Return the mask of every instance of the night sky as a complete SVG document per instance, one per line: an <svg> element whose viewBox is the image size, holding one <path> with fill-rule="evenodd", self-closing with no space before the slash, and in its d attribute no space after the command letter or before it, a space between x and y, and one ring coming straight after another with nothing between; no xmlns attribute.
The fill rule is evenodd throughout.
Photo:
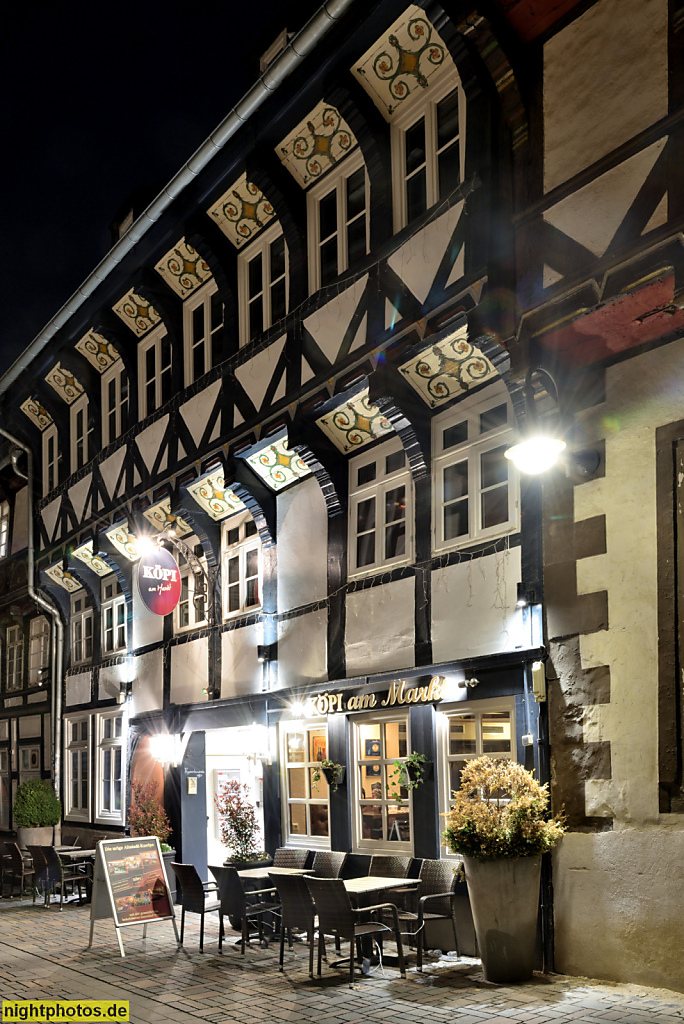
<svg viewBox="0 0 684 1024"><path fill-rule="evenodd" d="M174 0L117 0L113 4L63 2L49 6L16 1L4 11L0 51L4 84L1 107L2 139L2 270L0 274L0 373L4 372L60 308L110 248L109 224L133 188L155 187L158 192L221 121L259 75L258 58L283 27L297 31L320 6L323 0L257 0L245 5L207 0L191 3Z"/></svg>

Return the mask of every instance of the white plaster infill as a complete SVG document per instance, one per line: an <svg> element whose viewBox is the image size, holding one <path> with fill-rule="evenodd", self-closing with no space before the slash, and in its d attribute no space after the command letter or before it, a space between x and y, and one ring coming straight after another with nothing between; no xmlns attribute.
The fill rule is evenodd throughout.
<svg viewBox="0 0 684 1024"><path fill-rule="evenodd" d="M445 213L411 236L387 261L391 269L401 278L421 304L425 303L463 210L463 200L453 206Z"/></svg>
<svg viewBox="0 0 684 1024"><path fill-rule="evenodd" d="M284 347L287 336L283 336L247 361L236 367L234 372L236 378L258 411L261 407L267 390L271 382L275 369Z"/></svg>
<svg viewBox="0 0 684 1024"><path fill-rule="evenodd" d="M200 392L180 407L180 413L191 435L196 446L199 446L217 398L221 388L221 380L219 379Z"/></svg>
<svg viewBox="0 0 684 1024"><path fill-rule="evenodd" d="M350 323L365 290L369 275L365 274L347 288L306 318L303 323L326 358L333 365L337 360L339 351ZM358 334L353 343L356 348Z"/></svg>

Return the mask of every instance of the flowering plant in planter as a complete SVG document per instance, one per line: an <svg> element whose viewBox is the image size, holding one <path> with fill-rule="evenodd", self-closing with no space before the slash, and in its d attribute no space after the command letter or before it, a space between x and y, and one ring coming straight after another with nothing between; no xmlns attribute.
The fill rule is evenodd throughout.
<svg viewBox="0 0 684 1024"><path fill-rule="evenodd" d="M563 817L547 819L548 786L540 784L529 771L515 761L483 757L466 762L461 775L461 789L453 794L452 808L445 814L446 828L443 834L450 849L458 853L485 860L534 856L546 852L555 846L565 831Z"/></svg>
<svg viewBox="0 0 684 1024"><path fill-rule="evenodd" d="M267 856L265 851L261 850L258 843L260 830L256 815L256 809L249 799L249 787L233 779L225 784L215 798L215 802L220 818L221 841L232 851L231 861L240 862L259 860Z"/></svg>
<svg viewBox="0 0 684 1024"><path fill-rule="evenodd" d="M128 815L128 821L131 828L138 836L155 836L159 839L161 848L163 852L171 850L168 841L172 831L169 819L157 795L158 783L154 781L150 782L134 781L131 785L133 798Z"/></svg>
<svg viewBox="0 0 684 1024"><path fill-rule="evenodd" d="M388 797L395 800L400 806L403 802L400 789L414 790L423 781L423 777L431 762L424 754L417 752L412 752L403 760L395 760L392 766L395 770L388 790Z"/></svg>

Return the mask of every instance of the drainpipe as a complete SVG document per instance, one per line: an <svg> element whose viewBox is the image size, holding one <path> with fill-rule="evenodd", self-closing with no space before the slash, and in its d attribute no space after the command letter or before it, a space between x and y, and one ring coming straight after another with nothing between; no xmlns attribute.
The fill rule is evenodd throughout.
<svg viewBox="0 0 684 1024"><path fill-rule="evenodd" d="M43 595L34 588L34 575L35 565L33 539L33 457L30 448L0 426L0 433L20 450L11 452L10 457L13 468L17 475L27 481L28 495L28 554L27 575L28 593L32 600L51 616L53 627L51 634L51 707L53 740L52 779L56 795L60 799L61 787L61 733L63 656L64 646L64 628L57 608ZM21 452L27 455L27 474L23 473L18 466L18 459Z"/></svg>

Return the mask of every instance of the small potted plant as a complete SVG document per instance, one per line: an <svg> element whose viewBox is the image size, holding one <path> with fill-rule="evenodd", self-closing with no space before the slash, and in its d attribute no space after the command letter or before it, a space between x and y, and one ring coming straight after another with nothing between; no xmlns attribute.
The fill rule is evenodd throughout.
<svg viewBox="0 0 684 1024"><path fill-rule="evenodd" d="M61 822L62 806L54 791L52 784L48 780L38 779L30 779L20 785L16 792L12 810L14 824L17 829L17 841L20 848L25 849L27 845L44 845L49 846L53 844L53 828Z"/></svg>
<svg viewBox="0 0 684 1024"><path fill-rule="evenodd" d="M158 785L157 781L133 781L131 785L132 793L132 801L128 814L128 823L133 834L140 837L156 836L159 840L160 846L165 864L166 873L173 899L175 899L175 875L170 867L176 852L168 843L172 830L169 819L157 795Z"/></svg>
<svg viewBox="0 0 684 1024"><path fill-rule="evenodd" d="M312 778L314 782L319 782L322 774L331 788L335 793L344 781L346 771L346 767L329 759L325 759L318 763L314 769Z"/></svg>
<svg viewBox="0 0 684 1024"><path fill-rule="evenodd" d="M445 840L452 851L463 855L466 879L479 949L486 981L504 983L525 981L532 977L539 902L541 855L555 847L565 831L563 818L547 818L548 787L540 783L518 762L484 756L467 762L462 770L460 791L454 793L451 810L446 813Z"/></svg>
<svg viewBox="0 0 684 1024"><path fill-rule="evenodd" d="M423 753L411 752L404 761L396 759L393 763L394 771L388 792L389 798L395 800L400 806L403 802L401 789L412 790L420 785L431 764L428 758Z"/></svg>
<svg viewBox="0 0 684 1024"><path fill-rule="evenodd" d="M256 810L250 799L250 791L248 786L232 779L225 784L215 798L215 802L220 818L221 841L233 854L224 862L242 869L270 863L270 859L260 845L260 827L257 820Z"/></svg>

